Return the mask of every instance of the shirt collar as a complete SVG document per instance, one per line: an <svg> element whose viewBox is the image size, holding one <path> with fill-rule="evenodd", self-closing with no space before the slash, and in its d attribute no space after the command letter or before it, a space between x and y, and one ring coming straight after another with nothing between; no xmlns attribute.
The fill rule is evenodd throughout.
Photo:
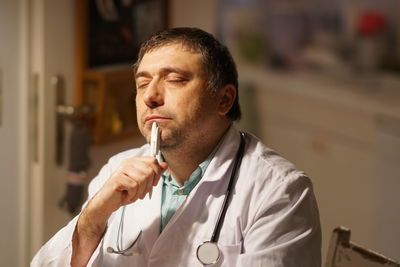
<svg viewBox="0 0 400 267"><path fill-rule="evenodd" d="M203 176L207 168L211 162L215 155L219 147L221 142L219 142L214 149L210 154L205 161L201 162L197 168L196 168L182 187L175 181L169 171L169 170L165 171L162 175L162 176L164 183L175 186L175 187L183 189L189 187L189 188L194 187L197 183ZM161 161L165 161L161 153L161 158L160 156Z"/></svg>

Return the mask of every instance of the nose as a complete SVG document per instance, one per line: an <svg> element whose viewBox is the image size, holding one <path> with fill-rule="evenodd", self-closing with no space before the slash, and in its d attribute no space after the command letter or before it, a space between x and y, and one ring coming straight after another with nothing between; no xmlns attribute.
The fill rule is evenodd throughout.
<svg viewBox="0 0 400 267"><path fill-rule="evenodd" d="M150 108L155 108L163 105L164 104L164 100L163 91L160 84L155 81L153 81L146 89L146 90L143 96L143 100L146 105Z"/></svg>

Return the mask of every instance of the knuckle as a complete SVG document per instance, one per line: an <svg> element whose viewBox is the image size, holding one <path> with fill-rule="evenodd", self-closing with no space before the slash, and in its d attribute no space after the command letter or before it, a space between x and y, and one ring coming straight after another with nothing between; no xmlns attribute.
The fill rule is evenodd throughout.
<svg viewBox="0 0 400 267"><path fill-rule="evenodd" d="M136 181L136 183L138 188L142 187L143 181L141 180L140 180Z"/></svg>
<svg viewBox="0 0 400 267"><path fill-rule="evenodd" d="M132 179L133 181L131 184L131 188L135 189L136 191L137 189L137 187L140 186L140 182L134 179Z"/></svg>
<svg viewBox="0 0 400 267"><path fill-rule="evenodd" d="M127 201L128 203L129 204L134 202L138 199L136 198L138 197L134 196L132 197Z"/></svg>
<svg viewBox="0 0 400 267"><path fill-rule="evenodd" d="M142 187L143 184L147 184L147 182L152 176L152 174L148 172L147 172L143 174L140 180L139 178L138 181Z"/></svg>
<svg viewBox="0 0 400 267"><path fill-rule="evenodd" d="M123 188L121 184L117 183L112 183L111 187L112 185L112 190L115 191L121 191Z"/></svg>
<svg viewBox="0 0 400 267"><path fill-rule="evenodd" d="M119 189L119 185L115 184L112 185L112 190L114 191L118 191Z"/></svg>
<svg viewBox="0 0 400 267"><path fill-rule="evenodd" d="M152 157L151 157L149 161L150 161L151 164L157 164L158 162L156 158Z"/></svg>

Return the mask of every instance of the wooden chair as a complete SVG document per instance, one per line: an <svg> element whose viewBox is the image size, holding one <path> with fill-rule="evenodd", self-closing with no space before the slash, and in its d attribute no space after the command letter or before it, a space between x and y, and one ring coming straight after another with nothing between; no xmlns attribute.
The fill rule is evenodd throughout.
<svg viewBox="0 0 400 267"><path fill-rule="evenodd" d="M383 267L400 267L400 262L392 260L385 256L370 250L362 247L350 241L350 237L351 233L349 229L343 227L339 227L334 229L331 239L327 256L326 267Z"/></svg>

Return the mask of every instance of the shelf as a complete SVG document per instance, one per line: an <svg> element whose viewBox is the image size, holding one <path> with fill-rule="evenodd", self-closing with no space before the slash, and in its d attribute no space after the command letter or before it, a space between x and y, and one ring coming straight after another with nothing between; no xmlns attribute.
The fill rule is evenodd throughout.
<svg viewBox="0 0 400 267"><path fill-rule="evenodd" d="M94 107L94 114L90 120L90 127L93 138L94 144L103 144L126 137L138 135L140 134L137 127L134 94L134 81L131 67L126 67L118 68L94 70L89 70L84 73L83 78L84 103Z"/></svg>

